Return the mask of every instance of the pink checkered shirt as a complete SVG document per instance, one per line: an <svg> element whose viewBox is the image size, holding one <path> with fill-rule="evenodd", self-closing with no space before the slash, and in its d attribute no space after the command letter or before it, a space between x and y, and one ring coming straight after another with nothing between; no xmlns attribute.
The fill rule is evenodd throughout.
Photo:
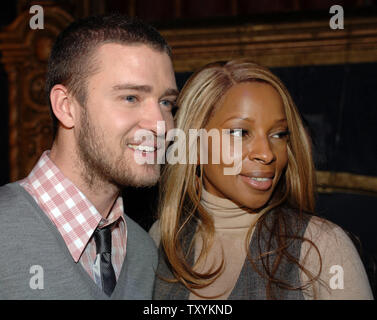
<svg viewBox="0 0 377 320"><path fill-rule="evenodd" d="M76 263L78 260L94 281L94 272L93 268L96 257L96 247L93 233L97 227L102 227L112 224L112 262L117 280L126 254L127 234L127 226L123 214L123 201L121 197L118 197L109 214L107 219L103 219L101 215L94 206L76 186L67 178L62 173L49 157L49 151L45 151L27 178L19 181L20 185L31 194L39 206L50 219L57 228L67 246L70 253Z"/></svg>

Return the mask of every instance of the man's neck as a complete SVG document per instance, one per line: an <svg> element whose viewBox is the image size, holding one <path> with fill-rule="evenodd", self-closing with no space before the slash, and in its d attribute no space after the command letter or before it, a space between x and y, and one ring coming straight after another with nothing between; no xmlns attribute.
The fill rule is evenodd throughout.
<svg viewBox="0 0 377 320"><path fill-rule="evenodd" d="M119 195L119 188L115 185L94 176L88 179L83 167L75 154L69 154L65 152L59 152L54 144L50 153L50 158L59 169L86 197L95 207L102 216L102 217L106 219Z"/></svg>

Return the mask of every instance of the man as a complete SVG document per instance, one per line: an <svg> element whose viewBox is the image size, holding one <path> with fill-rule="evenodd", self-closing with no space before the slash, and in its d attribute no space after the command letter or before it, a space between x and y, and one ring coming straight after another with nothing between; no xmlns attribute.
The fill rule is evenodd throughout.
<svg viewBox="0 0 377 320"><path fill-rule="evenodd" d="M54 140L51 150L44 153L27 178L0 188L0 239L2 246L0 253L0 299L151 299L157 259L156 248L146 232L124 213L122 199L119 195L121 186L151 186L159 180L160 169L158 164L139 164L134 157L135 152L142 157L156 157L157 145L146 145L135 138L136 131L141 129L150 131L157 138L157 121L165 121L166 132L173 127L172 108L177 95L177 89L168 45L155 29L139 21L131 20L119 15L86 18L72 24L60 34L52 50L47 73L47 89L54 126Z"/></svg>

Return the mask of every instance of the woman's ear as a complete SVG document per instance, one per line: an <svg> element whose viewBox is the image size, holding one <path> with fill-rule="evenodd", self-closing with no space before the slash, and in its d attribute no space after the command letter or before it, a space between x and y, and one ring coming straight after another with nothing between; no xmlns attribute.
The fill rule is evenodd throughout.
<svg viewBox="0 0 377 320"><path fill-rule="evenodd" d="M52 109L52 111L63 127L70 129L74 127L76 119L75 116L75 104L73 100L68 93L68 89L64 85L58 84L51 89L50 94L50 98Z"/></svg>

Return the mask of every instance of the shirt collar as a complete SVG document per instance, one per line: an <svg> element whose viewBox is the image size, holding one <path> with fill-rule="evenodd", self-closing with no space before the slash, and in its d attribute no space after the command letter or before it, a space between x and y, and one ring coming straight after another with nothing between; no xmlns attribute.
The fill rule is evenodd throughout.
<svg viewBox="0 0 377 320"><path fill-rule="evenodd" d="M116 200L109 214L107 219L103 219L101 215L90 201L86 197L60 170L49 157L49 151L45 151L27 178L21 181L21 185L26 184L41 208L56 226L68 248L75 262L79 260L94 231L99 225L104 226L112 223L120 219L124 220L123 199L119 196Z"/></svg>

